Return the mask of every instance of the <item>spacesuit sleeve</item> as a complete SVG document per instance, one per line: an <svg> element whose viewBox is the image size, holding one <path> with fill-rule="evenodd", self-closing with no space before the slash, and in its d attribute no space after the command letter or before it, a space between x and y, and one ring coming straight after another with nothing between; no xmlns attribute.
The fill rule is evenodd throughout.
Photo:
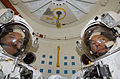
<svg viewBox="0 0 120 79"><path fill-rule="evenodd" d="M43 77L42 73L41 73L37 70L33 70L33 79L43 79Z"/></svg>

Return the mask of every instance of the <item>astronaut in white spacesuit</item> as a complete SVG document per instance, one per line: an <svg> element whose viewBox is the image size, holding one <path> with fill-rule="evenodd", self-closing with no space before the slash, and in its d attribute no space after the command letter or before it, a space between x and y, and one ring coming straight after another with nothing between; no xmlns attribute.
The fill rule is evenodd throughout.
<svg viewBox="0 0 120 79"><path fill-rule="evenodd" d="M16 15L14 15L14 12L10 9L0 9L0 79L43 79L43 77L41 73L38 70L34 69L31 65L30 67L29 63L30 65L35 58L34 55L30 54L31 53L27 54L27 53L32 45L34 40L33 39L33 31L29 24L22 18Z"/></svg>
<svg viewBox="0 0 120 79"><path fill-rule="evenodd" d="M81 32L81 40L80 40L76 42L77 46L78 51L79 50L78 54L81 55L82 67L78 73L79 73L79 76L76 75L77 77L75 78L75 74L73 79L80 78L81 79L120 79L120 61L119 63L120 57L120 15L114 12L110 11L111 12L107 12L103 13L100 17L99 15L94 18L95 19L90 20L90 22L85 26Z"/></svg>

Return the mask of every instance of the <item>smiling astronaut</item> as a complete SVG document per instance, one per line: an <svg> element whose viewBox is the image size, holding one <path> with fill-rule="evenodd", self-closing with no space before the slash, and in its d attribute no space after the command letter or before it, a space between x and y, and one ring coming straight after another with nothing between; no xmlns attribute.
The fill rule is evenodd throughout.
<svg viewBox="0 0 120 79"><path fill-rule="evenodd" d="M33 39L33 31L29 24L22 18L17 15L14 15L14 12L10 9L0 9L0 79L43 79L43 77L41 73L37 70L32 67L33 66L28 65L31 64L34 59L35 59L35 55L31 53L28 53L29 50L32 45L34 40Z"/></svg>
<svg viewBox="0 0 120 79"><path fill-rule="evenodd" d="M88 24L82 29L81 34L81 40L79 40L76 42L78 51L78 53L81 57L81 60L83 64L81 70L79 71L79 75L80 79L120 79L119 72L120 74L120 62L119 64L120 56L120 15L112 11L111 11L103 13L100 17L100 15L94 16L96 17L91 20L90 20Z"/></svg>

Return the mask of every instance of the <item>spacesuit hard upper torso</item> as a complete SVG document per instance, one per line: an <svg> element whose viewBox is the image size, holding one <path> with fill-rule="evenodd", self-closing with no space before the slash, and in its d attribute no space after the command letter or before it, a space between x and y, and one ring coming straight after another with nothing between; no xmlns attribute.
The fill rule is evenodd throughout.
<svg viewBox="0 0 120 79"><path fill-rule="evenodd" d="M120 60L120 51L118 52L117 52L111 56L106 58L103 60L103 64L105 64L109 65L109 68L113 79L120 79L120 62L119 64Z"/></svg>
<svg viewBox="0 0 120 79"><path fill-rule="evenodd" d="M110 75L111 75L110 79L120 79L120 47L119 49L120 42L120 38L118 38L117 41L117 43L115 47L113 47L112 51L111 49L111 54L107 56L97 60L88 65L81 64L82 68L77 72L73 75L72 75L71 79L86 79L88 78L84 78L85 72L87 71L91 71L91 69L90 70L88 69L91 65L92 68L93 65L93 67L99 64L98 63L100 64L101 61L103 65L107 65L109 67ZM89 78L91 79L95 79L97 78ZM99 78L97 79L102 79L103 78ZM107 74L108 72L107 73L104 69L103 72L104 70ZM105 77L104 79L106 79Z"/></svg>
<svg viewBox="0 0 120 79"><path fill-rule="evenodd" d="M110 70L111 75L112 75L111 79L120 79L120 62L119 64L120 60L120 51L119 51L115 53L110 56L107 57L101 60L99 60L99 62L102 61L104 65L108 65ZM84 73L83 74L82 71L83 70L79 70L78 72L71 76L73 77L70 79L85 79L83 77ZM97 63L97 62L96 61L96 63ZM84 72L84 69L83 71Z"/></svg>
<svg viewBox="0 0 120 79"><path fill-rule="evenodd" d="M1 50L0 55L0 66L4 76L4 78L9 79L43 79L43 77L41 73L37 70L33 68L33 67L23 63L19 61L17 63L16 68L15 65L15 59L12 58L8 56L3 53L2 52ZM22 74L28 74L29 73L30 75L29 70L30 71L32 71L33 75L32 73L32 78L24 78L26 77L21 78L20 75L23 69L23 68L27 70L25 71L28 71L28 72ZM15 69L13 68L15 67ZM13 70L14 69L14 72Z"/></svg>

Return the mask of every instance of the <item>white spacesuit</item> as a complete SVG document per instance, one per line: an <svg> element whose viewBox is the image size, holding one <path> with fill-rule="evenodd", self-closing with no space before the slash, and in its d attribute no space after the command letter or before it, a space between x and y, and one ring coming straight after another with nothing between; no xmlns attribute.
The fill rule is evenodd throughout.
<svg viewBox="0 0 120 79"><path fill-rule="evenodd" d="M33 36L34 34L32 29L28 23L22 18L17 15L14 15L14 12L10 9L0 9L0 79L43 79L43 77L41 73L30 65L29 64L33 62L35 58L32 54L28 53L28 52L30 48L34 43L35 40L34 40Z"/></svg>
<svg viewBox="0 0 120 79"><path fill-rule="evenodd" d="M114 12L111 11L103 13L100 17L99 15L94 18L95 19L90 20L90 22L85 26L81 32L81 40L79 40L76 42L78 51L78 53L81 57L82 65L81 64L82 68L77 73L73 75L74 78L72 79L120 79L120 62L119 64L120 58L120 15Z"/></svg>

